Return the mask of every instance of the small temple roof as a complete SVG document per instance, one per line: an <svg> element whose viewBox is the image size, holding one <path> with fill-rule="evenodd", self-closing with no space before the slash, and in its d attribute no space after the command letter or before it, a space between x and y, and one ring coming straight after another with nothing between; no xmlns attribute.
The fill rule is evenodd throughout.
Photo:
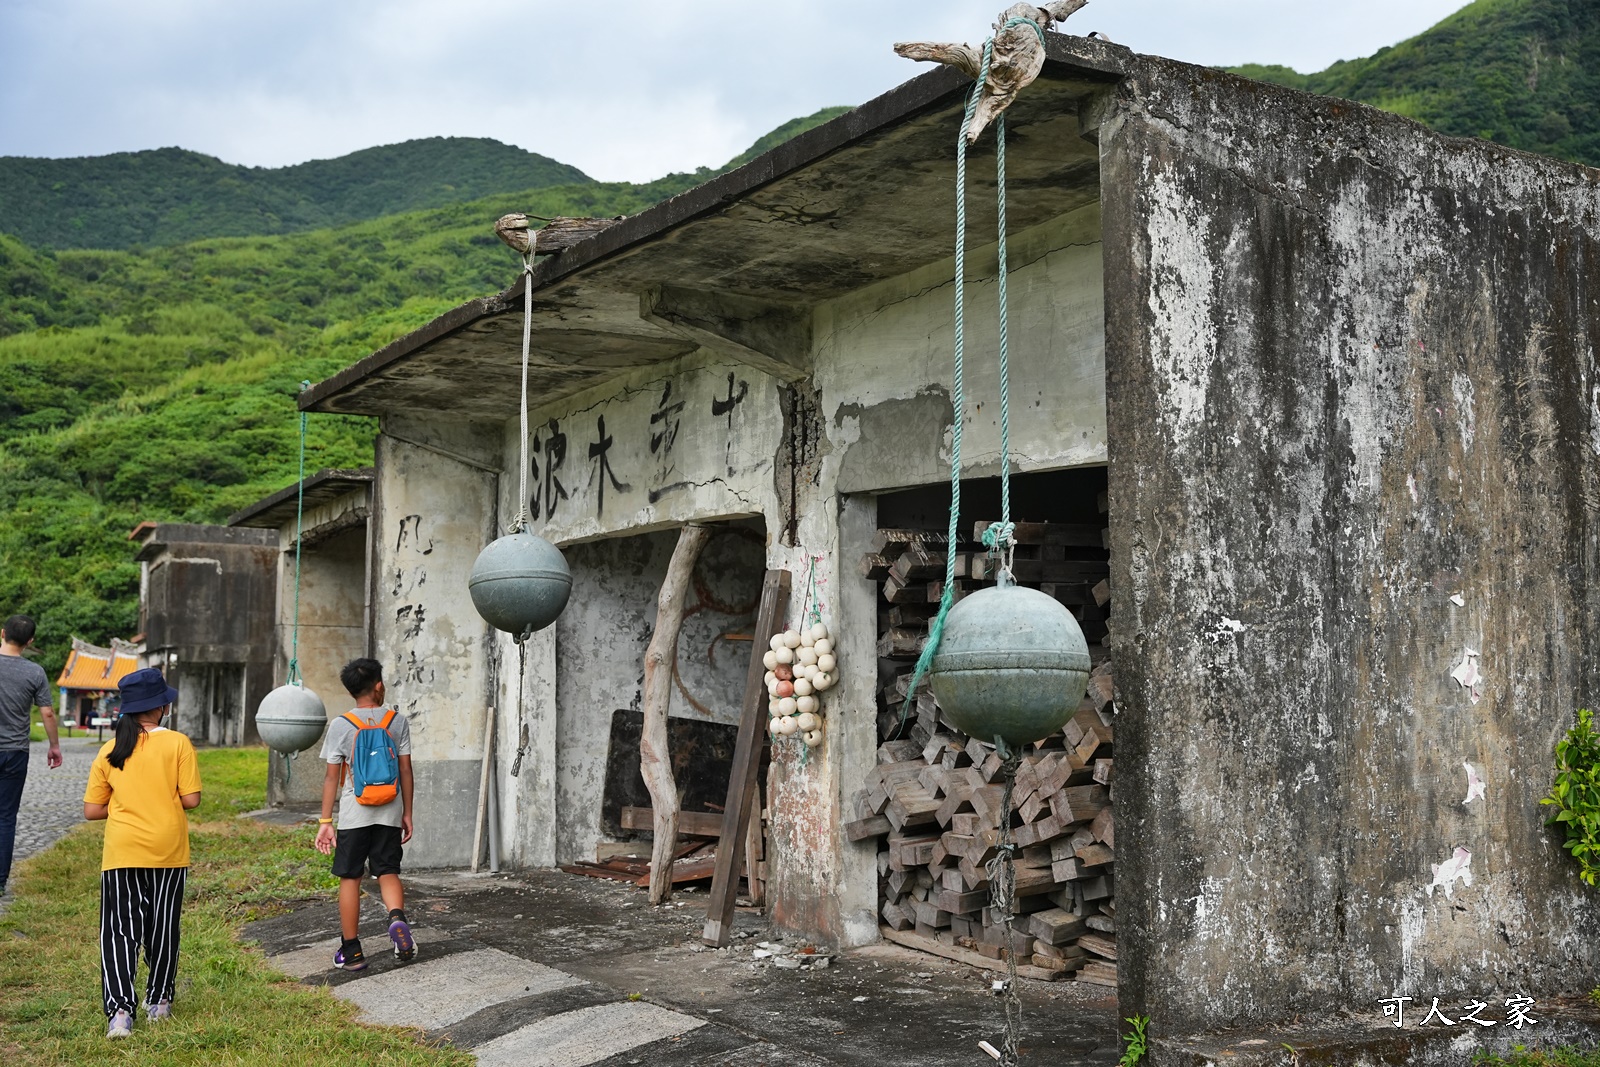
<svg viewBox="0 0 1600 1067"><path fill-rule="evenodd" d="M138 668L137 656L133 646L114 640L111 649L95 646L74 637L72 641L72 649L56 685L61 689L87 691L104 691L115 689L122 677Z"/></svg>

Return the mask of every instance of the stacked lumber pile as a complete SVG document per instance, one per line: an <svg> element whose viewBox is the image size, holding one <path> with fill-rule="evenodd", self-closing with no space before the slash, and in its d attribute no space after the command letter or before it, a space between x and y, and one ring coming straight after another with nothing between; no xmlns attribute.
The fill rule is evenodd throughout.
<svg viewBox="0 0 1600 1067"><path fill-rule="evenodd" d="M1085 701L1063 731L1030 747L1017 773L1010 818L1017 868L1015 917L1009 942L1001 916L991 909L987 863L997 854L1003 810L1002 760L991 744L963 735L944 722L925 682L914 695L913 711L903 725L900 710L941 592L946 565L947 535L930 531L880 530L862 575L883 582L879 649L882 692L878 762L855 797L855 820L845 827L851 840L879 839L880 913L885 938L986 967L1013 957L1024 976L1116 986L1114 874L1113 755L1114 687L1105 642L1110 599L1104 535L1099 528L1018 522L1017 579L1054 596L1078 616L1095 663ZM957 597L993 582L980 540L987 523L976 525L973 544L957 545Z"/></svg>

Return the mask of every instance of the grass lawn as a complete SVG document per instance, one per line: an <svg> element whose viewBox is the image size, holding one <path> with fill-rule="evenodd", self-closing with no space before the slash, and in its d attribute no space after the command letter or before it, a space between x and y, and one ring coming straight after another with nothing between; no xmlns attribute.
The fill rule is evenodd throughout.
<svg viewBox="0 0 1600 1067"><path fill-rule="evenodd" d="M16 899L0 920L0 1059L8 1067L136 1062L145 1067L240 1065L372 1064L463 1067L474 1060L466 1053L424 1045L414 1031L356 1025L353 1008L321 989L301 985L269 968L258 951L236 940L241 924L304 900L330 899L336 884L323 857L310 847L311 830L273 827L234 816L265 805L266 749L199 751L204 800L190 815L192 861L185 904L178 984L173 1021L151 1029L141 1015L130 1040L108 1043L99 993L98 890L103 823L83 824L48 851L23 862L12 876Z"/></svg>

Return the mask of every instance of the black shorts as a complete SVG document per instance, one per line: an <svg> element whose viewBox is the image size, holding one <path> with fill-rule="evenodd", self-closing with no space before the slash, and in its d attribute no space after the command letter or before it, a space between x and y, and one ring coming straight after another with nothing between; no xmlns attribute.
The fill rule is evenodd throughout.
<svg viewBox="0 0 1600 1067"><path fill-rule="evenodd" d="M340 878L362 878L364 864L374 877L400 873L403 850L401 842L402 828L384 825L370 825L348 829L338 829L331 873Z"/></svg>

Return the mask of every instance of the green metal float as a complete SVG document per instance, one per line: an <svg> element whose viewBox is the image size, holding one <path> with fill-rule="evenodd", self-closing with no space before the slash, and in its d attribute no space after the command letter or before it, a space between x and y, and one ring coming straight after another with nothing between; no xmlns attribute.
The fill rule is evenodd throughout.
<svg viewBox="0 0 1600 1067"><path fill-rule="evenodd" d="M956 603L946 618L941 641L931 663L929 681L944 717L955 727L981 740L1001 739L1014 750L1055 733L1073 716L1085 695L1091 663L1082 629L1068 610L1051 596L1025 587L1003 584L977 591Z"/></svg>

